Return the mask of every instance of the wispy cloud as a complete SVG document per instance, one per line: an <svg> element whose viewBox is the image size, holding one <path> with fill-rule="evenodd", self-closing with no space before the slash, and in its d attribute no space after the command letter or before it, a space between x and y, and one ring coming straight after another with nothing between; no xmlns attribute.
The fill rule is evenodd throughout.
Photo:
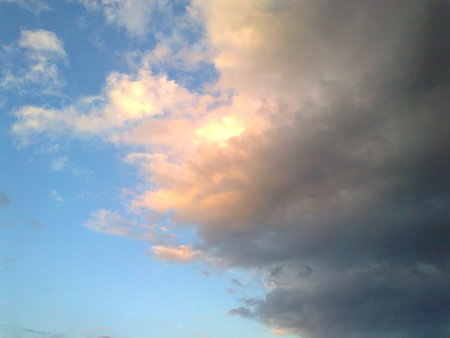
<svg viewBox="0 0 450 338"><path fill-rule="evenodd" d="M59 191L53 190L51 190L51 196L56 200L54 201L60 202L64 202L64 200L58 192Z"/></svg>
<svg viewBox="0 0 450 338"><path fill-rule="evenodd" d="M45 1L41 0L0 0L0 2L4 2L15 3L32 12L37 13L42 12L40 11L50 10L51 8Z"/></svg>
<svg viewBox="0 0 450 338"><path fill-rule="evenodd" d="M59 95L59 90L63 83L60 73L59 67L66 62L66 54L61 40L53 32L41 29L34 30L22 30L18 41L8 46L3 46L5 53L4 65L0 80L0 85L6 89L12 89L18 92L26 93L35 95L40 94L55 95ZM23 66L19 67L11 60L23 59Z"/></svg>
<svg viewBox="0 0 450 338"><path fill-rule="evenodd" d="M86 222L84 226L89 229L97 232L104 233L132 238L132 239L145 241L153 244L172 243L176 236L174 233L162 230L161 227L155 226L149 226L142 221L125 219L119 212L109 210L101 209L92 213L90 218Z"/></svg>
<svg viewBox="0 0 450 338"><path fill-rule="evenodd" d="M69 163L69 160L67 156L60 156L62 157L55 158L51 163L51 170L54 171L60 171L67 167Z"/></svg>
<svg viewBox="0 0 450 338"><path fill-rule="evenodd" d="M151 19L151 13L158 4L157 1L124 0L109 1L108 0L78 0L89 9L103 12L105 17L108 22L116 24L126 29L131 35L138 36L144 36L147 31L149 22Z"/></svg>

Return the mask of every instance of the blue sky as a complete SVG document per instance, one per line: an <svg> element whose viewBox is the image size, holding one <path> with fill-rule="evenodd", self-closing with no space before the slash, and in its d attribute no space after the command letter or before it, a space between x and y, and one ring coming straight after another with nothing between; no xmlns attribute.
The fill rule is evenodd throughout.
<svg viewBox="0 0 450 338"><path fill-rule="evenodd" d="M448 162L443 159L448 147L446 95L449 83L446 9L444 2L416 0L374 1L219 0L165 1L140 0L0 0L0 337L32 337L62 338L233 337L442 337L448 334L448 218Z"/></svg>

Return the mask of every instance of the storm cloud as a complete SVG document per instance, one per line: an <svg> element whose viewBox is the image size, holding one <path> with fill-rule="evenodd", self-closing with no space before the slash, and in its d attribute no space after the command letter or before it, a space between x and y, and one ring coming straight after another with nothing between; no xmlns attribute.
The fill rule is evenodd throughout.
<svg viewBox="0 0 450 338"><path fill-rule="evenodd" d="M274 94L279 98L274 119L290 117L289 123L282 123L261 135L242 136L230 146L240 150L240 157L229 151L222 152L210 163L232 163L247 180L239 189L245 212L232 211L213 225L207 223L200 230L208 248L238 266L265 270L268 291L265 299L243 300L243 306L229 313L258 320L270 327L280 328L305 337L407 337L444 336L449 333L449 310L449 212L446 207L449 195L448 108L449 51L448 2L389 2L347 1L291 2L279 2L258 16L252 7L253 16L244 24L249 30L268 29L268 35L282 32L276 40L277 49L261 50L261 57L244 59L237 69L224 63L224 71L243 80L237 83L242 92ZM286 18L285 26L279 27L275 18L268 26L261 23L265 15ZM258 85L255 74L275 79L275 83ZM213 171L203 160L202 173ZM250 49L234 53L257 53Z"/></svg>

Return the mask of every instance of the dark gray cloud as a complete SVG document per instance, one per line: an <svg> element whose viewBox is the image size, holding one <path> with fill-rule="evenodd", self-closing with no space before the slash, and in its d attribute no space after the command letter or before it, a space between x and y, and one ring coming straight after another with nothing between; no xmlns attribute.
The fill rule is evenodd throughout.
<svg viewBox="0 0 450 338"><path fill-rule="evenodd" d="M288 2L291 9L310 26L301 32L310 43L282 58L299 57L297 67L286 61L286 83L302 82L302 75L321 87L321 98L303 105L289 126L283 125L262 135L249 135L236 141L234 146L245 152L242 163L221 153L223 163L231 163L253 180L245 183L248 208L245 214L235 214L224 222L202 227L200 233L206 241L205 249L229 260L233 265L266 271L265 282L269 287L265 300L247 300L230 314L258 320L272 327L284 328L305 337L441 337L449 335L450 272L449 267L450 212L448 208L450 176L448 93L449 87L449 3L444 1L320 1L311 6L311 17L304 14L304 7ZM347 67L350 75L331 79L325 77L337 66ZM290 109L280 100L279 115Z"/></svg>

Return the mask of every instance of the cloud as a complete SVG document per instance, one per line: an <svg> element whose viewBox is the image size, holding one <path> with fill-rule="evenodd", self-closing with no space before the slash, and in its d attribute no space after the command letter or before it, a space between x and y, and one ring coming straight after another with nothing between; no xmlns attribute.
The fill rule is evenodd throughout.
<svg viewBox="0 0 450 338"><path fill-rule="evenodd" d="M158 4L154 1L124 0L111 1L105 0L80 0L81 3L85 5L89 9L102 11L108 22L116 24L125 28L131 35L138 36L143 36L146 34L149 22L151 18L151 13Z"/></svg>
<svg viewBox="0 0 450 338"><path fill-rule="evenodd" d="M204 2L210 42L215 48L214 62L222 74L219 86L235 88L237 95L219 109L236 113L235 119L244 127L220 126L223 116L216 109L208 112L210 121L204 125L213 137L198 140L198 146L171 158L160 153L145 164L156 187L137 198L134 205L162 212L174 210L179 224L201 224L199 231L207 249L236 266L262 269L270 278L266 299L231 312L258 320L269 326L312 337L414 334L442 334L447 324L442 298L450 278L445 268L449 235L445 220L450 216L445 208L448 162L442 160L446 142L447 128L437 122L445 120L446 79L440 74L448 74L448 66L435 50L444 42L429 44L441 36L442 27L430 22L445 24L434 4L411 3L336 2L248 2L244 3ZM255 128L256 115L261 127ZM422 24L415 23L419 15Z"/></svg>
<svg viewBox="0 0 450 338"><path fill-rule="evenodd" d="M21 6L26 9L36 13L38 13L45 10L50 10L51 8L44 1L40 0L0 0L0 2L6 2L15 3Z"/></svg>
<svg viewBox="0 0 450 338"><path fill-rule="evenodd" d="M22 30L20 38L18 42L19 46L23 48L27 48L39 52L47 52L65 56L65 52L62 43L53 32L41 29L33 31L27 30Z"/></svg>
<svg viewBox="0 0 450 338"><path fill-rule="evenodd" d="M10 205L11 202L10 201L9 197L2 192L0 190L0 207L2 207Z"/></svg>
<svg viewBox="0 0 450 338"><path fill-rule="evenodd" d="M145 241L156 245L172 243L176 238L175 234L159 227L148 225L142 221L125 219L119 212L102 209L99 209L91 214L91 216L84 224L85 227L96 232L127 237L132 239Z"/></svg>
<svg viewBox="0 0 450 338"><path fill-rule="evenodd" d="M64 200L56 190L51 190L51 196L58 202L64 202Z"/></svg>
<svg viewBox="0 0 450 338"><path fill-rule="evenodd" d="M133 224L126 220L116 211L112 211L101 209L92 214L90 219L86 222L85 227L97 232L107 233L116 235L127 236L131 233L130 229Z"/></svg>
<svg viewBox="0 0 450 338"><path fill-rule="evenodd" d="M144 66L135 75L111 74L102 95L95 99L84 98L61 110L26 106L16 111L13 132L21 138L44 132L79 136L88 134L138 151L129 154L124 160L138 167L147 190L134 196L131 206L133 212L151 212L169 217L178 225L194 225L203 243L194 247L188 244L156 243L151 250L157 258L167 262L192 262L204 257L216 257L228 266L258 271L266 293L264 298L244 299L242 305L229 313L258 321L278 332L289 332L306 337L444 336L448 329L448 245L449 241L448 180L448 64L446 4L438 1L401 1L387 2L365 1L196 1L192 5L204 21L207 53L221 75L216 85L195 93ZM115 212L99 209L85 225L92 230L130 237L141 236L135 225Z"/></svg>
<svg viewBox="0 0 450 338"><path fill-rule="evenodd" d="M159 246L153 246L151 249L156 258L162 261L170 263L189 263L199 259L200 255L199 251L195 250L189 245L165 246L157 245Z"/></svg>
<svg viewBox="0 0 450 338"><path fill-rule="evenodd" d="M52 32L40 28L35 30L22 30L18 41L8 46L5 46L5 65L0 80L0 86L6 89L12 89L20 93L24 93L52 95L60 95L59 90L63 83L60 73L58 68L66 62L66 54L61 40Z"/></svg>
<svg viewBox="0 0 450 338"><path fill-rule="evenodd" d="M34 106L25 106L12 113L17 119L12 128L12 132L24 143L32 142L34 134L45 132L51 132L57 134L66 134L78 137L88 135L103 136L113 142L126 142L132 144L148 144L147 138L154 138L162 143L166 137L174 138L177 131L189 125L182 117L201 113L204 108L211 100L208 95L200 96L193 94L173 81L169 80L163 75L152 75L147 69L142 69L136 76L114 73L109 76L102 96L81 98L75 103L60 110ZM161 119L162 116L171 117L170 122L165 119ZM147 135L149 128L153 130L151 135ZM129 131L136 126L136 130Z"/></svg>

